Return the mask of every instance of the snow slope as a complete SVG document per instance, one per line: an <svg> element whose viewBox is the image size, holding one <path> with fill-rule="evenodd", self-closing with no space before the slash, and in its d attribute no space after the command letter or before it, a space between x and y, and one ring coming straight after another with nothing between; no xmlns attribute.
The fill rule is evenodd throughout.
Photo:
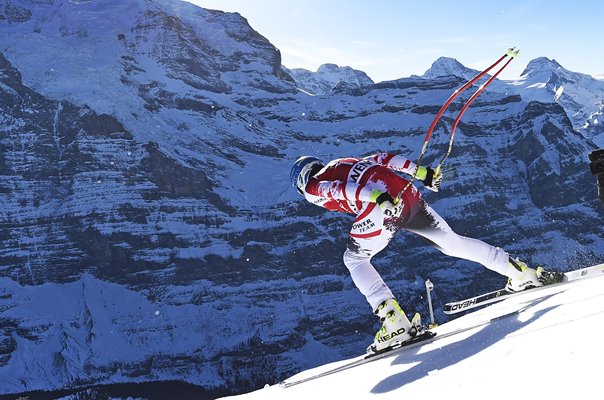
<svg viewBox="0 0 604 400"><path fill-rule="evenodd" d="M382 399L416 399L424 397L478 399L505 399L519 395L523 398L576 398L593 394L600 390L600 367L604 353L604 348L600 345L601 332L604 327L604 276L524 293L442 325L435 329L440 335L464 327L477 327L355 368L287 388L274 385L248 394L232 397L244 400L297 399L324 398L326 393L338 393L338 398L363 399L377 395ZM301 373L289 379L302 378L347 362L342 361Z"/></svg>

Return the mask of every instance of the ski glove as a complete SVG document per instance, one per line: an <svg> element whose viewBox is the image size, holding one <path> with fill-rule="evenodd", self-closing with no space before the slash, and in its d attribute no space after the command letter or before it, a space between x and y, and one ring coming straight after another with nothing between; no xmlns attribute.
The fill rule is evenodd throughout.
<svg viewBox="0 0 604 400"><path fill-rule="evenodd" d="M436 174L435 170L429 167L419 166L416 175L417 179L423 182L426 188L432 191L436 192L439 190L442 179L442 174L440 171Z"/></svg>
<svg viewBox="0 0 604 400"><path fill-rule="evenodd" d="M377 203L380 208L385 216L391 218L397 218L401 216L405 204L401 201L395 201L389 193L385 192L381 192L378 190L374 190L371 194L369 201Z"/></svg>

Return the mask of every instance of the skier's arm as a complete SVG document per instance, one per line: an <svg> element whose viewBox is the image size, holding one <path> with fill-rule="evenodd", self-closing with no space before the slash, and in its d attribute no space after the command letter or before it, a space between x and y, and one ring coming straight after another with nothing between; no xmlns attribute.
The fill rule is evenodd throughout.
<svg viewBox="0 0 604 400"><path fill-rule="evenodd" d="M338 180L334 181L320 181L314 178L310 178L305 190L309 194L316 196L332 199L349 201L376 202L372 197L372 189L360 186L360 185L354 182L347 182Z"/></svg>
<svg viewBox="0 0 604 400"><path fill-rule="evenodd" d="M415 175L418 180L422 181L427 188L434 191L438 191L442 178L442 174L435 175L435 172L432 168L424 166L419 166L417 173L416 171L417 165L403 156L390 153L378 153L365 158L390 169L411 175Z"/></svg>
<svg viewBox="0 0 604 400"><path fill-rule="evenodd" d="M391 195L386 192L382 192L378 190L369 189L354 182L334 181L320 181L311 177L305 189L306 193L316 196L332 199L348 201L356 201L377 203L386 216L395 218L400 216L403 210L404 203L400 202L395 202Z"/></svg>
<svg viewBox="0 0 604 400"><path fill-rule="evenodd" d="M401 155L397 155L392 153L378 153L365 158L378 164L393 170L408 174L409 175L413 175L415 171L416 165L412 161Z"/></svg>

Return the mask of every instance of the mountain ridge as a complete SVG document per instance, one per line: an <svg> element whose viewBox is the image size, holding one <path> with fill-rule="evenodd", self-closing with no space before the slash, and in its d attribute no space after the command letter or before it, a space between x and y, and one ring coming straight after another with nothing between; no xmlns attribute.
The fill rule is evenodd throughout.
<svg viewBox="0 0 604 400"><path fill-rule="evenodd" d="M340 84L344 84L351 88L358 88L364 86L370 85L374 83L364 72L346 66L342 67L332 63L328 63L320 65L316 72L314 72L301 68L285 69L294 80L299 88L311 94L320 95L327 94Z"/></svg>

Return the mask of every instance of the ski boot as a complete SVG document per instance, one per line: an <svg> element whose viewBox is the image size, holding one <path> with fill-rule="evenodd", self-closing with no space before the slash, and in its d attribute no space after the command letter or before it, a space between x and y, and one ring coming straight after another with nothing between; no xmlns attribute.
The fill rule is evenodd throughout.
<svg viewBox="0 0 604 400"><path fill-rule="evenodd" d="M563 275L558 272L553 272L545 271L542 267L538 267L536 270L528 267L524 262L519 259L514 259L510 257L509 262L516 272L514 278L509 277L506 289L513 292L518 292L524 290L554 283L561 282Z"/></svg>
<svg viewBox="0 0 604 400"><path fill-rule="evenodd" d="M381 303L375 313L383 324L380 330L376 333L374 341L367 349L367 353L376 353L384 350L398 343L403 343L412 339L419 333L423 331L420 314L416 313L411 322L410 321L395 299L390 299Z"/></svg>

